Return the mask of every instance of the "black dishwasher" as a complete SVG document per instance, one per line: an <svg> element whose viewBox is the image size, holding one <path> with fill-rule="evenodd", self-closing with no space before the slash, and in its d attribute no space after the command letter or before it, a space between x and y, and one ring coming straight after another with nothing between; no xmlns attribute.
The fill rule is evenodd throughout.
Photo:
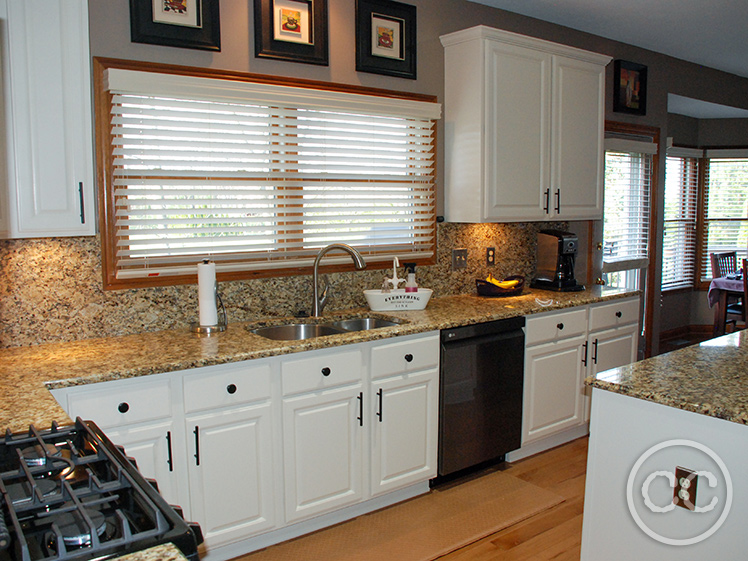
<svg viewBox="0 0 748 561"><path fill-rule="evenodd" d="M440 478L488 462L503 460L505 454L520 447L521 439L524 351L524 317L516 317L441 331L440 405L438 474Z"/></svg>

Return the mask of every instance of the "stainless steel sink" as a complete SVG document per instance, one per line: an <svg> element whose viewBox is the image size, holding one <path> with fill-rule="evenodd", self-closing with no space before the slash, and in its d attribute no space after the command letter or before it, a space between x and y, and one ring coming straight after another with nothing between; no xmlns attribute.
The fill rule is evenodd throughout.
<svg viewBox="0 0 748 561"><path fill-rule="evenodd" d="M250 328L251 332L266 338L276 340L304 340L317 337L382 328L399 325L403 322L396 320L373 316L369 317L356 317L320 323L307 323L297 322L293 323Z"/></svg>
<svg viewBox="0 0 748 561"><path fill-rule="evenodd" d="M334 327L329 324L315 324L295 323L272 326L268 326L252 329L251 332L266 338L276 340L303 340L317 337L345 333L342 329Z"/></svg>
<svg viewBox="0 0 748 561"><path fill-rule="evenodd" d="M399 322L382 318L374 317L358 317L332 322L331 326L347 331L361 331L399 325Z"/></svg>

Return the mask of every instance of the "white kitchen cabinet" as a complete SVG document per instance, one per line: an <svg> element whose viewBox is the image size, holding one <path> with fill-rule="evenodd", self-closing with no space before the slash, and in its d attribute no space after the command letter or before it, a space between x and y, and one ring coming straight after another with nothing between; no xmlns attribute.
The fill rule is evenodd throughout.
<svg viewBox="0 0 748 561"><path fill-rule="evenodd" d="M169 376L161 376L112 381L55 390L52 393L68 414L74 418L78 416L95 422L115 444L124 447L126 454L136 460L138 468L145 477L156 480L161 493L169 503L189 507L185 483L176 467L175 453L183 440L181 423L172 399L173 389L173 378Z"/></svg>
<svg viewBox="0 0 748 561"><path fill-rule="evenodd" d="M503 222L560 219L600 219L602 214L602 200L605 67L610 57L483 26L479 26L440 37L445 49L445 140L446 149L445 218L453 222Z"/></svg>
<svg viewBox="0 0 748 561"><path fill-rule="evenodd" d="M285 508L286 522L291 523L357 503L364 499L362 474L364 453L364 431L362 418L363 400L362 384L286 399L283 404Z"/></svg>
<svg viewBox="0 0 748 561"><path fill-rule="evenodd" d="M94 420L116 444L123 445L147 477L155 478L168 502L183 506L186 517L199 523L204 535L209 559L228 559L427 492L429 479L437 473L439 333L433 332L259 359L54 390L53 394L68 414Z"/></svg>
<svg viewBox="0 0 748 561"><path fill-rule="evenodd" d="M582 308L536 317L531 315L526 322L525 378L524 383L522 445L527 444L582 423L584 415L584 397L581 391L585 372L584 361L587 321L587 310Z"/></svg>
<svg viewBox="0 0 748 561"><path fill-rule="evenodd" d="M5 168L2 179L3 205L0 209L0 236L10 238L95 235L95 211L92 120L87 0L0 0L0 16L3 26L3 117L0 121L5 130L0 141Z"/></svg>
<svg viewBox="0 0 748 561"><path fill-rule="evenodd" d="M369 391L369 425L372 429L371 436L371 496L377 496L436 476L438 455L438 374L439 340L437 333L427 336L407 337L373 347L371 353L372 380Z"/></svg>
<svg viewBox="0 0 748 561"><path fill-rule="evenodd" d="M376 496L401 488L407 485L435 477L437 469L438 411L438 371L432 370L414 374L407 374L372 382L370 392L372 417L371 474L371 495Z"/></svg>
<svg viewBox="0 0 748 561"><path fill-rule="evenodd" d="M180 460L187 466L189 489L189 517L200 524L206 544L210 548L237 541L270 530L277 525L273 479L277 467L274 463L271 366L267 359L199 369L183 374L184 433L187 441L180 448L184 453Z"/></svg>
<svg viewBox="0 0 748 561"><path fill-rule="evenodd" d="M640 306L638 297L634 297L531 316L526 320L526 336L522 449L509 455L509 459L513 461L563 443L586 433L590 405L589 392L583 380L604 370L631 363L637 360Z"/></svg>
<svg viewBox="0 0 748 561"><path fill-rule="evenodd" d="M208 547L215 547L267 531L275 527L273 480L272 418L270 401L255 406L234 408L187 417L185 431L188 441L186 462L189 476L190 518L199 523Z"/></svg>

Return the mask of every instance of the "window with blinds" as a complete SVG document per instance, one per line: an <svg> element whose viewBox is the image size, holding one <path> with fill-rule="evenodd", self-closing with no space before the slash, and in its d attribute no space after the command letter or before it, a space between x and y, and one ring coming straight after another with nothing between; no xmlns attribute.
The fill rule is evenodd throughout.
<svg viewBox="0 0 748 561"><path fill-rule="evenodd" d="M649 234L650 200L652 173L652 154L634 150L642 143L606 139L605 168L605 197L603 231L603 271L608 278L608 285L617 285L614 279L625 276L622 272L647 268L649 256ZM657 146L650 143L654 150Z"/></svg>
<svg viewBox="0 0 748 561"><path fill-rule="evenodd" d="M695 278L697 234L698 174L699 160L697 154L687 155L688 150L675 148L669 149L666 161L666 178L664 200L664 230L661 287L663 291L668 290L693 287Z"/></svg>
<svg viewBox="0 0 748 561"><path fill-rule="evenodd" d="M262 83L111 68L105 72L105 88L109 95L109 175L107 232L111 246L109 275L114 285L119 281L195 275L197 263L204 259L214 260L218 272L262 274L301 272L312 263L319 249L332 242L345 242L357 248L369 263L391 260L392 256L414 261L432 258L435 250L435 120L440 116L440 106L432 101L356 93Z"/></svg>
<svg viewBox="0 0 748 561"><path fill-rule="evenodd" d="M715 252L736 251L739 261L747 256L748 237L748 153L744 150L708 150L706 154L704 227L702 249L702 281L712 278L709 254Z"/></svg>

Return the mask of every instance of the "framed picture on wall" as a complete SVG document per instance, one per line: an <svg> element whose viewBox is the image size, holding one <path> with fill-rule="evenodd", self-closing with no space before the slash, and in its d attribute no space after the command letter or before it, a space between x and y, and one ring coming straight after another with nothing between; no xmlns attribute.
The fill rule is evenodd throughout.
<svg viewBox="0 0 748 561"><path fill-rule="evenodd" d="M388 0L356 0L356 70L360 71L412 79L416 79L416 6Z"/></svg>
<svg viewBox="0 0 748 561"><path fill-rule="evenodd" d="M327 5L326 0L254 0L255 33L255 56L260 57L328 66Z"/></svg>
<svg viewBox="0 0 748 561"><path fill-rule="evenodd" d="M131 41L135 42L186 48L220 51L220 33L219 0L130 0Z"/></svg>
<svg viewBox="0 0 748 561"><path fill-rule="evenodd" d="M622 60L615 60L614 65L614 100L613 111L618 112L640 115L646 115L647 71L647 66Z"/></svg>

